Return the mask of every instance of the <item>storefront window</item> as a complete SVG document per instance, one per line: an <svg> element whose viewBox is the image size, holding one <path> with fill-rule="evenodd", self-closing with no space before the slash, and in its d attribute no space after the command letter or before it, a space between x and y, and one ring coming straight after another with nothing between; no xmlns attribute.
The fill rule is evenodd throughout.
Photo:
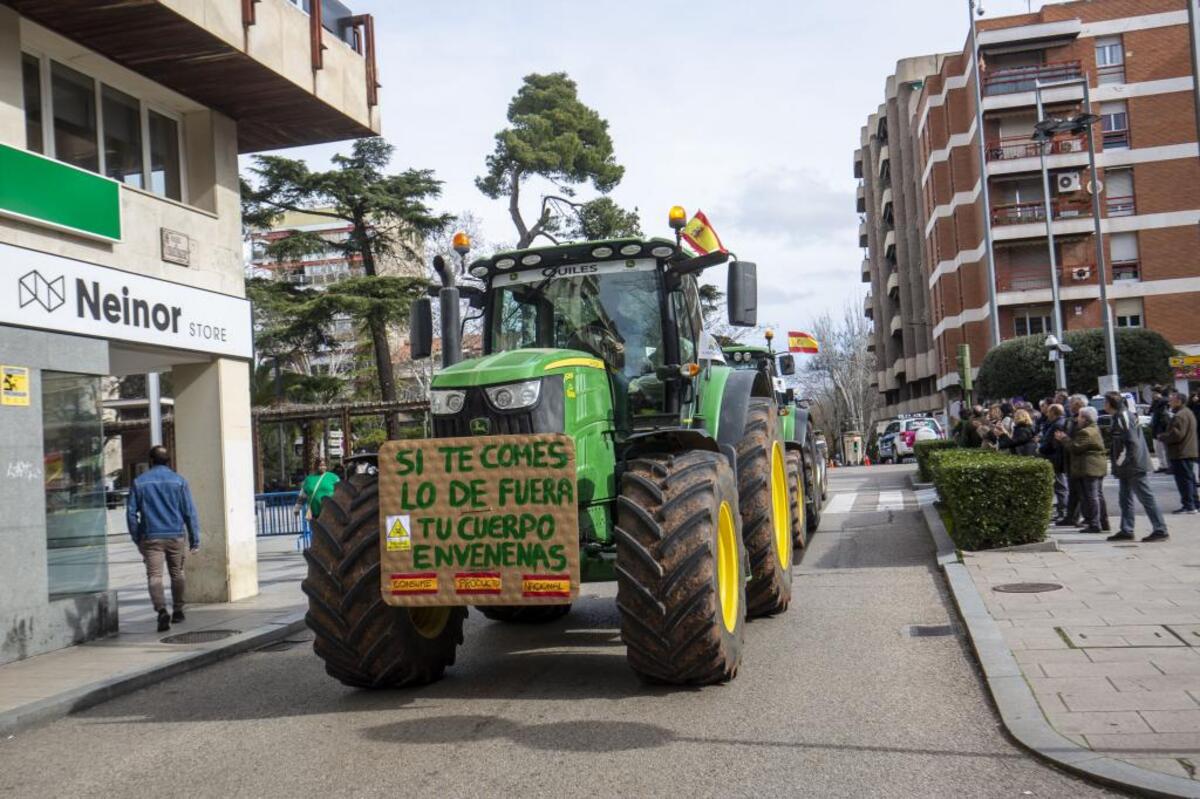
<svg viewBox="0 0 1200 799"><path fill-rule="evenodd" d="M92 79L57 62L51 62L55 152L56 159L93 172L99 172L99 153L97 143L97 121L95 87Z"/></svg>
<svg viewBox="0 0 1200 799"><path fill-rule="evenodd" d="M151 156L151 190L155 193L177 201L182 200L180 154L179 149L179 134L177 122L168 117L150 110L149 115L149 129Z"/></svg>
<svg viewBox="0 0 1200 799"><path fill-rule="evenodd" d="M100 379L93 376L53 372L42 372L44 464L49 590L50 598L108 590L108 583L102 417L100 409Z"/></svg>
<svg viewBox="0 0 1200 799"><path fill-rule="evenodd" d="M23 91L26 126L27 149L33 152L40 153L44 152L42 113L41 78L39 60L27 54L22 54Z"/></svg>
<svg viewBox="0 0 1200 799"><path fill-rule="evenodd" d="M103 127L105 145L105 172L108 177L123 183L139 188L143 188L143 162L140 109L138 100L108 86L102 86L102 99Z"/></svg>

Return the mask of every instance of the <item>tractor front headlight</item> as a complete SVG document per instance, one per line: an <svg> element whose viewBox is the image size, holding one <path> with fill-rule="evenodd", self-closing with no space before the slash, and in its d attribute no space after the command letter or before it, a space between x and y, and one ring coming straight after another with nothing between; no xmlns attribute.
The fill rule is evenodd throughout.
<svg viewBox="0 0 1200 799"><path fill-rule="evenodd" d="M486 395L493 406L500 410L512 410L530 407L538 402L540 395L541 380L531 380L485 388Z"/></svg>
<svg viewBox="0 0 1200 799"><path fill-rule="evenodd" d="M431 390L431 412L436 415L453 415L462 410L465 400L465 390Z"/></svg>

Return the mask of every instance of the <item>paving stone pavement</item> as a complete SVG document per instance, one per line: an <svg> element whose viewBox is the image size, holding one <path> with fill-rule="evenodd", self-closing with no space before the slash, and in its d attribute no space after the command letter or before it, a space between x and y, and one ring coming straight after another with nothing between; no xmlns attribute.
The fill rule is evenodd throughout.
<svg viewBox="0 0 1200 799"><path fill-rule="evenodd" d="M1051 531L1061 550L1057 552L996 552L964 553L964 562L1049 722L1059 732L1080 745L1143 768L1196 780L1200 759L1200 516L1168 516L1171 541L1154 544L1104 542L1104 537ZM1060 589L1038 593L1002 593L993 589L1000 584L1039 581L1061 585ZM1145 516L1138 517L1138 534L1147 533ZM1175 508L1167 494L1164 510Z"/></svg>

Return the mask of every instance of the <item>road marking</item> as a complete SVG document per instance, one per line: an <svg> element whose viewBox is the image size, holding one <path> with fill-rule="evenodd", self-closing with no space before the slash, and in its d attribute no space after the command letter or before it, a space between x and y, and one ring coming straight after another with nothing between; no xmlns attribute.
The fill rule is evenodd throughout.
<svg viewBox="0 0 1200 799"><path fill-rule="evenodd" d="M881 491L879 495L876 511L899 510L904 510L904 491Z"/></svg>
<svg viewBox="0 0 1200 799"><path fill-rule="evenodd" d="M857 498L857 492L838 492L833 495L823 512L827 514L833 514L848 513L852 511L855 502Z"/></svg>

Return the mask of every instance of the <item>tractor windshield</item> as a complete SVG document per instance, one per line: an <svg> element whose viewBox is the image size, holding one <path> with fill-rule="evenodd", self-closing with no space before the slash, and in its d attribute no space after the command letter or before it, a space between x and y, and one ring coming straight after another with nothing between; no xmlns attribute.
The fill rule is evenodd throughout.
<svg viewBox="0 0 1200 799"><path fill-rule="evenodd" d="M632 381L654 373L663 362L662 327L660 304L659 273L651 259L565 266L552 270L529 270L495 277L491 296L490 351L495 352L526 348L567 348L590 352L604 360L609 368Z"/></svg>

